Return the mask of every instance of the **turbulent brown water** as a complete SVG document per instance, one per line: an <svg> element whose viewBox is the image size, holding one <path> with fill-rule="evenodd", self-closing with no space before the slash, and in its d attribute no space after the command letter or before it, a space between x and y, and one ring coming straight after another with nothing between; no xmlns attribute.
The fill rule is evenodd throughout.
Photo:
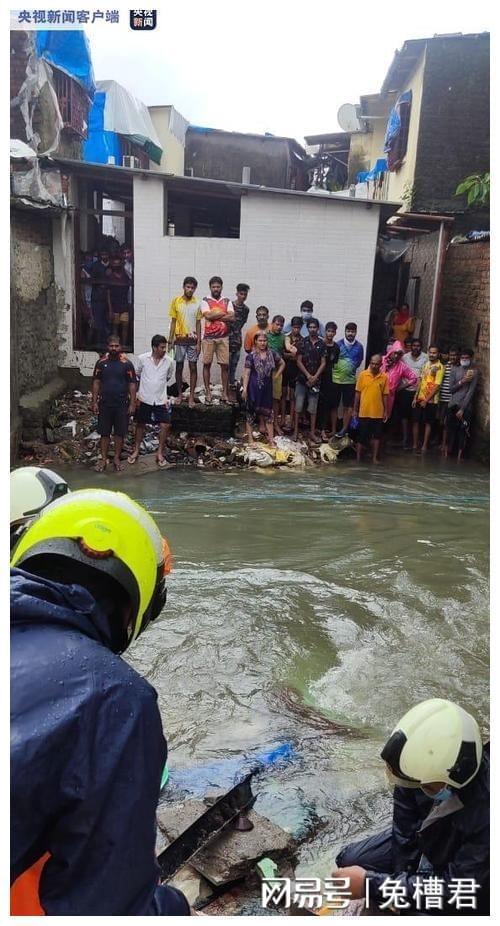
<svg viewBox="0 0 500 926"><path fill-rule="evenodd" d="M335 851L344 840L373 831L387 820L391 802L378 752L393 724L415 702L434 695L454 699L476 715L485 730L488 722L488 477L484 468L400 457L377 469L348 463L302 472L208 474L170 471L136 478L126 475L114 483L147 507L170 542L175 558L165 613L134 646L129 659L156 687L170 749L170 769L239 756L286 741L295 744L298 758L285 769L260 779L257 807L279 824L298 832L319 819L327 824L301 851L301 872L317 876L329 875ZM73 488L94 485L113 487L113 477L77 472L71 478Z"/></svg>

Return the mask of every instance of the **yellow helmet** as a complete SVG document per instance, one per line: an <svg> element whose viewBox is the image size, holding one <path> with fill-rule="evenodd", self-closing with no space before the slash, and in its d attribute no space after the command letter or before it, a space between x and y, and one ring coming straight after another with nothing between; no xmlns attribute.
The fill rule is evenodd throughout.
<svg viewBox="0 0 500 926"><path fill-rule="evenodd" d="M155 522L146 510L123 493L97 489L87 489L69 493L48 506L28 528L13 551L11 565L27 569L40 557L55 556L67 559L68 574L71 575L71 562L80 563L110 577L121 586L130 601L132 609L125 645L120 647L122 652L161 611L166 599L165 576L171 569L171 554L167 543L162 537Z"/></svg>

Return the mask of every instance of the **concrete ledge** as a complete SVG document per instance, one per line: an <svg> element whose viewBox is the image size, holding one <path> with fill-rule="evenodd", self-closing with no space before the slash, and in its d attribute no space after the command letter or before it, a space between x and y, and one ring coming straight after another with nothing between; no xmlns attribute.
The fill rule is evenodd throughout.
<svg viewBox="0 0 500 926"><path fill-rule="evenodd" d="M35 391L22 395L19 400L19 410L22 423L22 440L44 439L44 423L50 412L51 406L54 400L65 392L66 385L62 377L55 377Z"/></svg>
<svg viewBox="0 0 500 926"><path fill-rule="evenodd" d="M19 400L19 406L24 417L24 411L31 411L39 409L44 403L51 402L65 391L66 384L63 378L58 376L54 378L35 391L22 395Z"/></svg>

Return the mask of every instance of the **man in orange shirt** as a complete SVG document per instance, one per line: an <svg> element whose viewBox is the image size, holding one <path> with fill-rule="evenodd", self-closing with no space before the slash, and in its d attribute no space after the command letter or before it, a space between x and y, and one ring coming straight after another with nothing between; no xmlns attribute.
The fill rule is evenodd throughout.
<svg viewBox="0 0 500 926"><path fill-rule="evenodd" d="M269 329L269 309L265 306L261 305L256 310L256 314L257 324L250 327L245 335L244 344L244 348L247 353L249 353L253 350L254 344L254 338L257 333L268 333Z"/></svg>
<svg viewBox="0 0 500 926"><path fill-rule="evenodd" d="M359 375L356 385L354 408L354 418L359 417L357 452L357 462L361 461L363 447L370 442L372 447L372 460L376 465L380 462L379 455L383 424L388 420L388 407L389 385L387 374L381 372L382 357L378 354L371 357L369 367Z"/></svg>

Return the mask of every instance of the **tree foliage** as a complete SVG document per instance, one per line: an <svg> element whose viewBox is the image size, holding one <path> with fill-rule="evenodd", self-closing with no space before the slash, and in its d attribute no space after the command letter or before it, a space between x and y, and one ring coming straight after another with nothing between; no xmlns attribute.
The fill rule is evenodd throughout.
<svg viewBox="0 0 500 926"><path fill-rule="evenodd" d="M489 204L490 188L490 174L488 172L481 175L471 175L464 179L457 187L454 195L467 195L467 207L478 206L486 206Z"/></svg>

